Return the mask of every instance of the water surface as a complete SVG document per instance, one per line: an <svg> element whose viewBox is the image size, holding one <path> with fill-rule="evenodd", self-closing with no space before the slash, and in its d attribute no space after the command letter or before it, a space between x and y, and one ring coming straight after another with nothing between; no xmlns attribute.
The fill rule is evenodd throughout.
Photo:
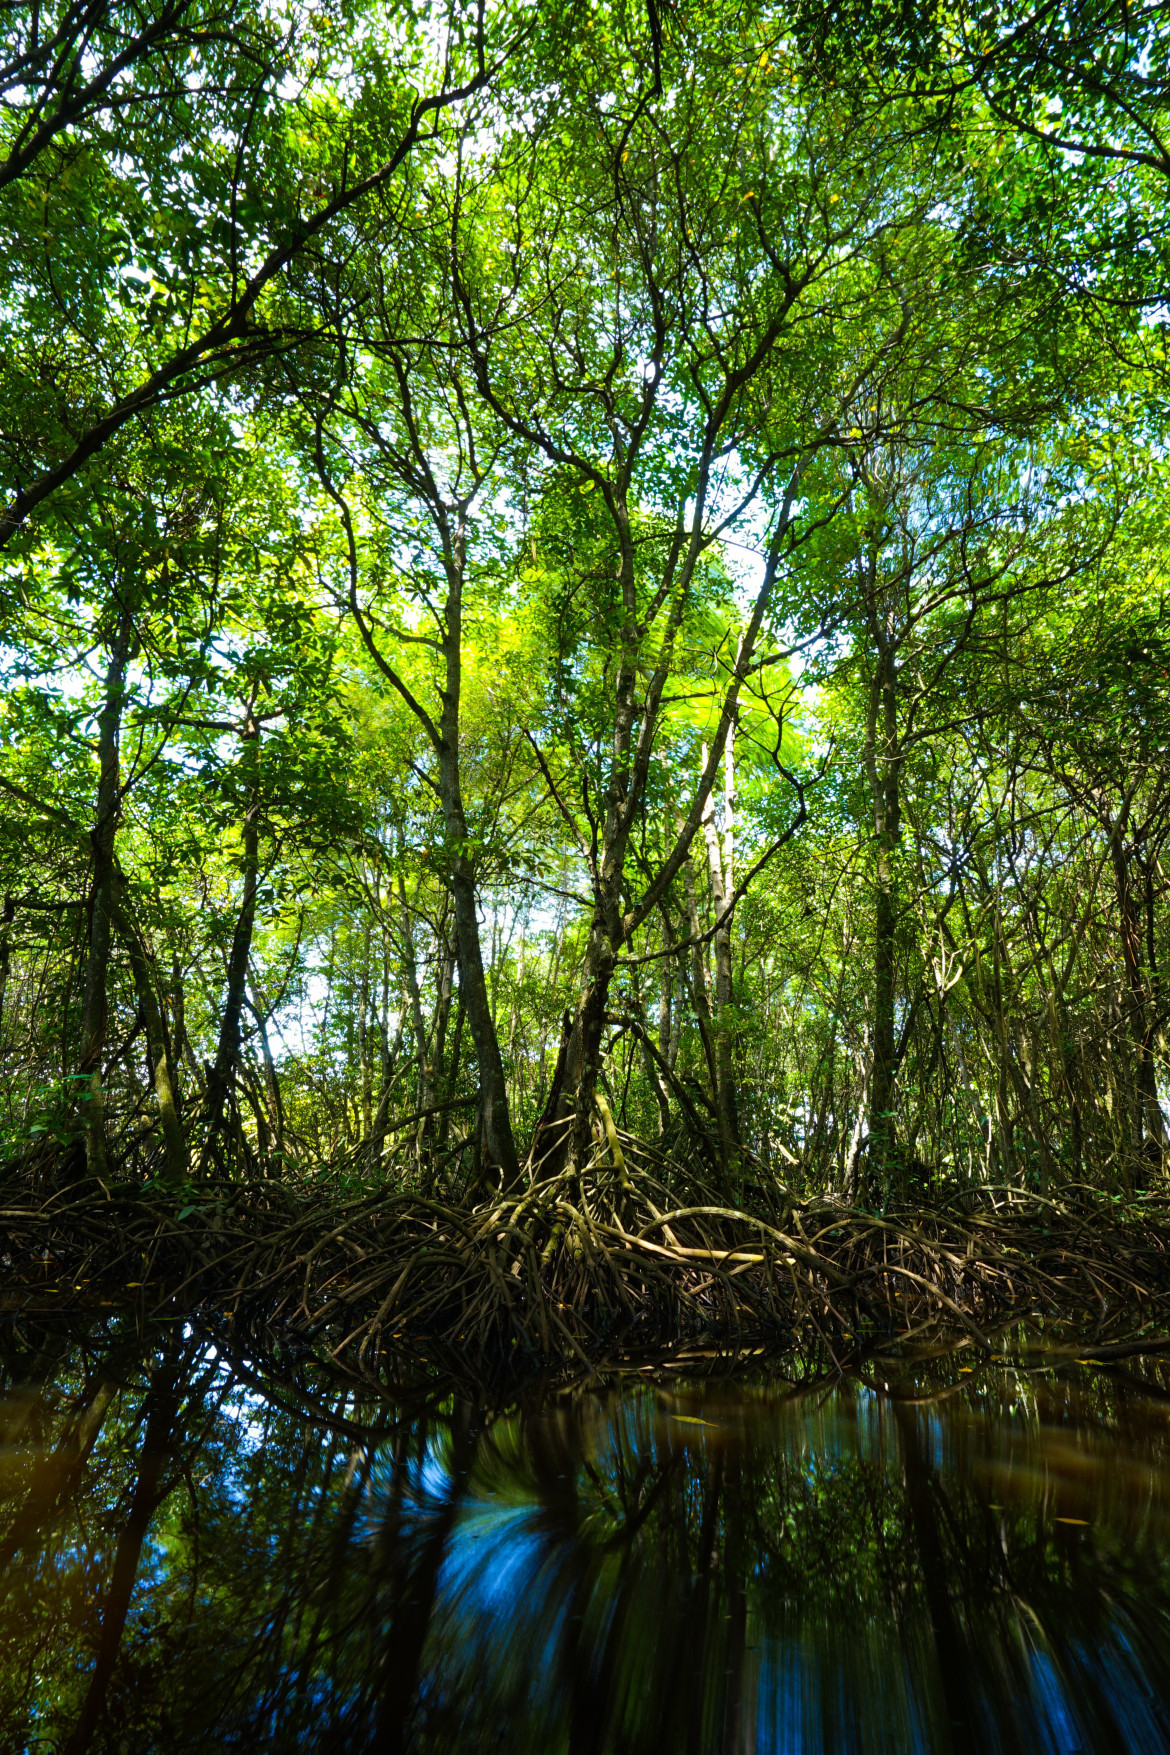
<svg viewBox="0 0 1170 1755"><path fill-rule="evenodd" d="M1170 1371L1156 1355L1102 1365L1029 1343L987 1364L971 1348L906 1350L839 1377L790 1361L745 1380L714 1376L702 1361L624 1374L498 1407L442 1388L409 1403L357 1394L302 1366L296 1388L218 1354L206 1335L176 1323L145 1341L111 1323L89 1332L10 1321L0 1333L0 1748L18 1750L353 1750L595 1752L687 1751L1158 1751L1170 1748Z"/></svg>

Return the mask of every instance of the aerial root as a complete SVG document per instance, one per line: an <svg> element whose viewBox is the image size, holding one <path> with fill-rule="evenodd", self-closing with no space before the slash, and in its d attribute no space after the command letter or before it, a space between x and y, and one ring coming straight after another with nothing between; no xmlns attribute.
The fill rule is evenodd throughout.
<svg viewBox="0 0 1170 1755"><path fill-rule="evenodd" d="M386 1188L349 1198L324 1177L295 1184L211 1182L179 1198L76 1184L37 1199L10 1188L0 1218L11 1266L3 1292L10 1308L90 1307L131 1302L144 1313L197 1307L260 1344L312 1345L355 1374L377 1376L382 1359L430 1349L470 1362L478 1358L594 1362L627 1349L709 1338L723 1348L777 1350L813 1337L845 1351L865 1332L906 1332L932 1322L960 1328L986 1349L985 1330L1030 1311L1071 1320L1087 1345L1118 1344L1139 1324L1164 1326L1170 1316L1170 1212L1145 1205L1138 1225L1102 1206L1095 1211L1009 1190L986 1191L976 1212L941 1209L874 1214L830 1202L796 1202L779 1189L742 1209L623 1137L620 1169L607 1155L583 1170L561 1172L469 1209Z"/></svg>

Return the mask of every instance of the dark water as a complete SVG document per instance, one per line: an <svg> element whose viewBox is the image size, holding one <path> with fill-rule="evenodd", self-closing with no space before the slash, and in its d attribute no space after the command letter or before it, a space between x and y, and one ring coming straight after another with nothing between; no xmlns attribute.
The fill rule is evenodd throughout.
<svg viewBox="0 0 1170 1755"><path fill-rule="evenodd" d="M721 1381L689 1368L640 1372L495 1410L436 1390L427 1405L364 1401L323 1378L280 1387L217 1356L207 1339L177 1325L147 1344L111 1328L85 1335L9 1322L0 1335L0 1566L0 1750L181 1750L654 1751L1158 1751L1170 1746L1170 1370L1155 1356L1102 1366L1036 1347L985 1365L968 1349L884 1358L843 1379Z"/></svg>

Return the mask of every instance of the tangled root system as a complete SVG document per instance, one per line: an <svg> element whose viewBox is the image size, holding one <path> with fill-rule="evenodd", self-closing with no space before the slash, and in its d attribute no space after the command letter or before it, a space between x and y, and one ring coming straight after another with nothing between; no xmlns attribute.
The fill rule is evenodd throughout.
<svg viewBox="0 0 1170 1755"><path fill-rule="evenodd" d="M963 1204L877 1214L821 1200L800 1203L778 1187L742 1189L740 1202L722 1197L681 1166L626 1137L586 1170L533 1179L522 1191L463 1206L388 1187L346 1194L334 1177L206 1183L184 1196L77 1182L38 1195L10 1184L3 1209L4 1299L10 1309L98 1308L131 1303L144 1314L197 1309L257 1349L310 1348L354 1376L380 1377L406 1356L497 1370L504 1359L580 1369L634 1351L694 1342L724 1351L776 1351L817 1340L844 1362L865 1334L913 1332L932 1323L965 1330L978 1345L1003 1320L1030 1314L1067 1319L1094 1349L1119 1348L1170 1319L1170 1210L1154 1200L1121 1211L1087 1190L1066 1189L1058 1199L990 1187L968 1191Z"/></svg>

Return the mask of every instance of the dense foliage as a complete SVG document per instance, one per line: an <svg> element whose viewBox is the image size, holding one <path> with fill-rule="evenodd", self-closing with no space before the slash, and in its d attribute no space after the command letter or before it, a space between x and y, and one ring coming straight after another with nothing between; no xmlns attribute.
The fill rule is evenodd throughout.
<svg viewBox="0 0 1170 1755"><path fill-rule="evenodd" d="M1 299L0 1116L6 1156L182 1188L202 1176L320 1168L461 1197L539 1161L582 1167L626 1132L696 1155L729 1199L764 1178L873 1205L974 1182L1135 1192L1163 1174L1168 1130L1165 844L1170 833L1170 633L1167 621L1167 10L1105 0L904 8L880 0L703 6L380 0L53 0L8 11L0 39L0 224L8 270Z"/></svg>

